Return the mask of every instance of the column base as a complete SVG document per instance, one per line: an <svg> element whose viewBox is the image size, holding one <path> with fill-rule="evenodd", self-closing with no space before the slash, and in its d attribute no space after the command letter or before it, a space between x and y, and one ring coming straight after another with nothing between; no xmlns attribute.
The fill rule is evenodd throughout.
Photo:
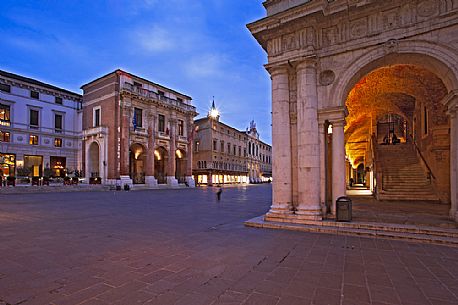
<svg viewBox="0 0 458 305"><path fill-rule="evenodd" d="M145 176L145 184L149 187L157 187L158 183L157 184L157 179L153 176Z"/></svg>
<svg viewBox="0 0 458 305"><path fill-rule="evenodd" d="M186 176L185 180L187 184L187 186L191 188L195 188L195 181L192 176Z"/></svg>
<svg viewBox="0 0 458 305"><path fill-rule="evenodd" d="M167 184L168 186L177 187L178 185L178 180L173 176L167 176L166 178Z"/></svg>
<svg viewBox="0 0 458 305"><path fill-rule="evenodd" d="M123 189L125 184L129 185L130 189L131 187L132 189L133 183L132 179L128 176L120 176L121 186Z"/></svg>
<svg viewBox="0 0 458 305"><path fill-rule="evenodd" d="M320 221L323 219L322 216L322 212L319 204L318 207L319 208L313 209L302 208L299 206L297 211L295 213L297 219L305 220L309 220Z"/></svg>

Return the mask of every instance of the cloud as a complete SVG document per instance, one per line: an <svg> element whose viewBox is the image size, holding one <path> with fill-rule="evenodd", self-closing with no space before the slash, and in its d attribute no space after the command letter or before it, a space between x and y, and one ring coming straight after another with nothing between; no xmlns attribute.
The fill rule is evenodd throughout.
<svg viewBox="0 0 458 305"><path fill-rule="evenodd" d="M143 49L150 52L165 52L177 47L178 43L167 29L165 29L156 25L146 29L144 28L137 30L136 35L138 42Z"/></svg>
<svg viewBox="0 0 458 305"><path fill-rule="evenodd" d="M229 65L229 60L226 55L222 54L212 53L207 53L207 54L195 56L185 63L185 70L186 74L190 77L220 77L226 74L227 76L225 66Z"/></svg>

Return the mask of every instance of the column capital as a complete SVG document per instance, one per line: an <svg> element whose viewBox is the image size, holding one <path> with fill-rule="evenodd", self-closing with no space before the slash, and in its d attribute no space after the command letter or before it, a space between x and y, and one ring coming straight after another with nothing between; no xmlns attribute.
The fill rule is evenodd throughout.
<svg viewBox="0 0 458 305"><path fill-rule="evenodd" d="M333 127L344 127L346 123L344 119L342 120L338 120L329 122L331 123Z"/></svg>
<svg viewBox="0 0 458 305"><path fill-rule="evenodd" d="M452 116L455 115L456 115L458 108L458 89L453 89L455 90L451 90L441 101L441 105L442 104L447 107L447 113Z"/></svg>
<svg viewBox="0 0 458 305"><path fill-rule="evenodd" d="M296 71L300 71L304 69L317 69L317 62L318 62L315 56L311 57L309 57L299 60L295 62L296 66Z"/></svg>
<svg viewBox="0 0 458 305"><path fill-rule="evenodd" d="M279 64L274 65L269 64L265 65L265 67L266 71L267 70L271 77L273 77L279 75L288 75L289 71L288 72L288 67L286 64L282 64L278 65Z"/></svg>
<svg viewBox="0 0 458 305"><path fill-rule="evenodd" d="M340 106L339 107L335 107L322 109L318 110L318 119L320 123L325 123L323 122L327 121L333 124L340 121L345 121L345 118L348 113L346 109L346 107Z"/></svg>

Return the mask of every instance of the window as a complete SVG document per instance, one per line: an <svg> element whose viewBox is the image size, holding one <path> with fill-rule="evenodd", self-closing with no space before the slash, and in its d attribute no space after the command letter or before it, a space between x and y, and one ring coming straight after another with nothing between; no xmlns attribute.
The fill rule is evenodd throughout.
<svg viewBox="0 0 458 305"><path fill-rule="evenodd" d="M178 98L177 96L177 100L179 103L183 103L183 99L182 98Z"/></svg>
<svg viewBox="0 0 458 305"><path fill-rule="evenodd" d="M136 126L133 127L135 128L142 128L142 109L138 108L134 108L134 121Z"/></svg>
<svg viewBox="0 0 458 305"><path fill-rule="evenodd" d="M428 113L427 108L425 105L423 108L423 134L426 135L428 134Z"/></svg>
<svg viewBox="0 0 458 305"><path fill-rule="evenodd" d="M38 145L38 141L39 139L37 135L30 135L29 140L29 144L32 145Z"/></svg>
<svg viewBox="0 0 458 305"><path fill-rule="evenodd" d="M0 104L0 126L10 126L10 107L11 106L7 105Z"/></svg>
<svg viewBox="0 0 458 305"><path fill-rule="evenodd" d="M63 101L62 97L57 97L56 95L55 99L55 103L58 104L62 105L63 103Z"/></svg>
<svg viewBox="0 0 458 305"><path fill-rule="evenodd" d="M34 99L39 99L39 92L35 91L30 91L30 97Z"/></svg>
<svg viewBox="0 0 458 305"><path fill-rule="evenodd" d="M6 84L0 84L0 91L6 92L9 93L11 92L11 86Z"/></svg>
<svg viewBox="0 0 458 305"><path fill-rule="evenodd" d="M247 151L245 147L244 150L244 157L247 157Z"/></svg>
<svg viewBox="0 0 458 305"><path fill-rule="evenodd" d="M134 81L134 86L137 87L142 88L142 84L138 82Z"/></svg>
<svg viewBox="0 0 458 305"><path fill-rule="evenodd" d="M239 146L238 149L238 155L241 156L242 155L241 152L241 146Z"/></svg>
<svg viewBox="0 0 458 305"><path fill-rule="evenodd" d="M225 153L224 152L224 141L221 141L220 146L221 152Z"/></svg>
<svg viewBox="0 0 458 305"><path fill-rule="evenodd" d="M38 128L39 124L39 112L38 110L30 109L30 116L29 121L30 127L34 128Z"/></svg>
<svg viewBox="0 0 458 305"><path fill-rule="evenodd" d="M184 121L182 120L178 120L178 135L180 136L184 136Z"/></svg>
<svg viewBox="0 0 458 305"><path fill-rule="evenodd" d="M236 153L237 147L235 144L233 147L233 154L235 157Z"/></svg>
<svg viewBox="0 0 458 305"><path fill-rule="evenodd" d="M213 140L213 150L216 151L217 151L217 140Z"/></svg>
<svg viewBox="0 0 458 305"><path fill-rule="evenodd" d="M164 132L165 130L165 116L160 114L158 116L158 129L160 132Z"/></svg>
<svg viewBox="0 0 458 305"><path fill-rule="evenodd" d="M55 138L54 141L54 146L57 147L62 147L62 139L60 138Z"/></svg>
<svg viewBox="0 0 458 305"><path fill-rule="evenodd" d="M165 92L164 92L160 90L158 90L158 95L161 96L165 96Z"/></svg>
<svg viewBox="0 0 458 305"><path fill-rule="evenodd" d="M229 143L227 143L227 153L230 154L231 152L231 144Z"/></svg>
<svg viewBox="0 0 458 305"><path fill-rule="evenodd" d="M93 126L95 127L99 127L100 125L100 118L101 108L99 107L95 108L94 107L93 114Z"/></svg>
<svg viewBox="0 0 458 305"><path fill-rule="evenodd" d="M0 142L10 142L10 134L11 133L7 132L0 131Z"/></svg>
<svg viewBox="0 0 458 305"><path fill-rule="evenodd" d="M61 133L63 128L63 116L60 114L55 114L55 132L57 133Z"/></svg>

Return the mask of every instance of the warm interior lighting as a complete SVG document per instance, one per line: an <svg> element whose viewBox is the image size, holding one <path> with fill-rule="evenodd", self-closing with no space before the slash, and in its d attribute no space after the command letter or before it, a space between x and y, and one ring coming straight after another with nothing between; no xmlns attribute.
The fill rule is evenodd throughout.
<svg viewBox="0 0 458 305"><path fill-rule="evenodd" d="M155 156L158 161L162 160L161 159L161 156L158 150L155 150L154 153Z"/></svg>
<svg viewBox="0 0 458 305"><path fill-rule="evenodd" d="M183 158L183 154L182 154L181 150L176 150L176 155L178 159L182 159Z"/></svg>

